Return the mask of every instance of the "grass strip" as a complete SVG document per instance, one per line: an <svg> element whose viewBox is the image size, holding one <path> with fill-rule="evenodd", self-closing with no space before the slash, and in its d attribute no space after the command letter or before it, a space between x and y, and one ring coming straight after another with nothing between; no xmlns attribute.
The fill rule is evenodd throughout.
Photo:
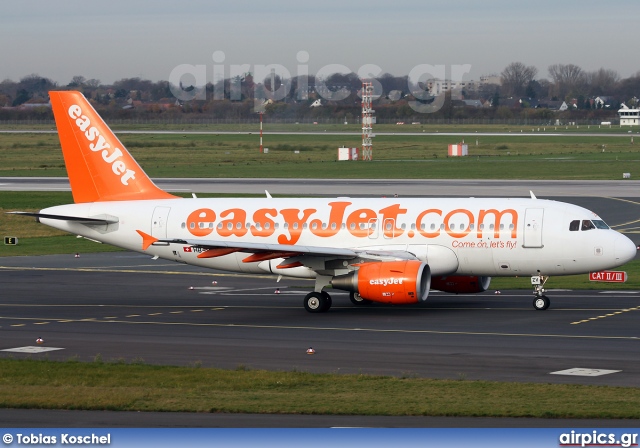
<svg viewBox="0 0 640 448"><path fill-rule="evenodd" d="M269 153L259 153L259 135L233 134L122 134L122 142L151 177L228 177L311 178L324 177L333 178L494 179L622 179L622 172L640 173L640 160L631 135L562 136L527 135L515 132L511 135L483 135L474 133L467 136L419 135L394 134L378 135L375 140L373 162L337 162L337 148L344 145L351 147L361 146L360 134L352 136L324 134L318 135L289 135L273 134L265 137ZM0 134L0 177L27 176L66 176L63 159L56 134ZM469 145L469 157L447 157L448 144L456 143L464 139Z"/></svg>
<svg viewBox="0 0 640 448"><path fill-rule="evenodd" d="M640 388L552 384L512 383L459 380L442 380L360 375L315 374L304 372L274 372L248 369L226 370L197 367L183 367L101 362L84 363L73 360L63 362L8 359L0 359L0 407L81 410L214 412L355 415L404 415L561 418L640 418Z"/></svg>

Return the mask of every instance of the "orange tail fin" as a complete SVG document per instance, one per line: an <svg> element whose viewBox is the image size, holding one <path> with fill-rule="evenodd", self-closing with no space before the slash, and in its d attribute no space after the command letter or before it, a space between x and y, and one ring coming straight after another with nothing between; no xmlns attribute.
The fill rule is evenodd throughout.
<svg viewBox="0 0 640 448"><path fill-rule="evenodd" d="M75 203L110 201L177 198L157 187L146 174L82 94L75 91L51 91L50 98L73 196Z"/></svg>

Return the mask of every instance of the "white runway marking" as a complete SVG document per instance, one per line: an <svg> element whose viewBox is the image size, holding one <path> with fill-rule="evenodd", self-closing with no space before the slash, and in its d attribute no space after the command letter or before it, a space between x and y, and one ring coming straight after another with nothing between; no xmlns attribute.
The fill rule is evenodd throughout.
<svg viewBox="0 0 640 448"><path fill-rule="evenodd" d="M568 369L560 371L552 372L549 374L560 375L583 376L592 377L605 375L615 373L622 372L618 370L592 369L578 368L571 368L573 369Z"/></svg>
<svg viewBox="0 0 640 448"><path fill-rule="evenodd" d="M64 348L49 347L37 346L24 346L26 347L21 347L9 349L0 350L5 352L24 353L33 354L46 352L50 351L63 350Z"/></svg>
<svg viewBox="0 0 640 448"><path fill-rule="evenodd" d="M601 291L598 293L603 294L639 294L640 292L638 291Z"/></svg>

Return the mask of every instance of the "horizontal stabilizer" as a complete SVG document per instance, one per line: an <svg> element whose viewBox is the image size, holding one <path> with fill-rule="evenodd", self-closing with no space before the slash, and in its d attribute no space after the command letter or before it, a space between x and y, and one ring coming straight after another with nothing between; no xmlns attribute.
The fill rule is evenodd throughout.
<svg viewBox="0 0 640 448"><path fill-rule="evenodd" d="M40 219L40 218L60 220L77 222L85 224L91 224L96 225L103 224L105 225L118 223L120 221L116 218L95 218L72 216L56 215L39 213L33 212L28 212L17 211L13 212L5 212L8 214L12 214L26 216L31 216Z"/></svg>

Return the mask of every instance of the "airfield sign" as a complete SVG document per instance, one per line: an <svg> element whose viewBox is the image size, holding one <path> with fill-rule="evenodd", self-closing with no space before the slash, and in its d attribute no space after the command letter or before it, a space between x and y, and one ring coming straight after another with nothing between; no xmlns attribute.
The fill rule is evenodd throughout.
<svg viewBox="0 0 640 448"><path fill-rule="evenodd" d="M590 281L603 282L623 283L627 281L627 273L623 271L600 271L598 272L590 272L589 277Z"/></svg>
<svg viewBox="0 0 640 448"><path fill-rule="evenodd" d="M18 243L18 239L17 237L13 237L5 236L4 239L4 244L7 245L17 245Z"/></svg>

